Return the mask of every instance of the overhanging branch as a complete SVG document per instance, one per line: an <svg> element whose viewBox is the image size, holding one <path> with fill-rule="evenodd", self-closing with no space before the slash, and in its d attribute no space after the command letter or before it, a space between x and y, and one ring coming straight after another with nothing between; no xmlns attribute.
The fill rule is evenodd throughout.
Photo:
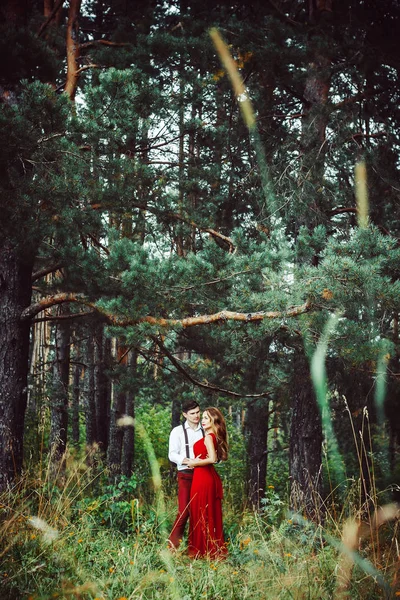
<svg viewBox="0 0 400 600"><path fill-rule="evenodd" d="M56 305L68 302L74 302L91 308L101 315L108 324L122 327L138 325L142 323L146 323L160 327L173 327L180 326L184 328L217 323L222 323L228 321L239 321L247 323L254 322L258 322L268 319L282 319L295 317L308 312L311 308L311 303L308 299L303 305L294 306L285 311L261 311L244 313L224 310L217 313L206 315L201 315L179 319L171 319L159 317L154 317L149 315L136 318L132 318L120 317L110 313L105 309L88 300L84 295L71 293L60 293L45 298L27 307L21 314L21 320L30 320L44 310Z"/></svg>
<svg viewBox="0 0 400 600"><path fill-rule="evenodd" d="M62 267L62 263L57 263L53 265L50 265L39 270L32 274L32 282L34 282L49 274L53 273L57 271Z"/></svg>
<svg viewBox="0 0 400 600"><path fill-rule="evenodd" d="M258 394L242 394L229 390L220 387L207 381L200 381L194 378L182 365L180 361L178 361L159 338L155 336L150 336L152 340L156 343L165 355L176 368L181 373L192 383L201 388L238 398L258 398L270 396L270 392L265 392Z"/></svg>

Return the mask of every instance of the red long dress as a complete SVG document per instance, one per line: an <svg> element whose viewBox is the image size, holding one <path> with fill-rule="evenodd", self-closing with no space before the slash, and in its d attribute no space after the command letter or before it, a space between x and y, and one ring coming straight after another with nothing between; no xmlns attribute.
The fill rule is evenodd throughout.
<svg viewBox="0 0 400 600"><path fill-rule="evenodd" d="M195 466L190 496L190 513L188 547L188 554L193 557L201 557L206 556L212 559L221 558L227 556L227 548L224 540L222 518L222 502L223 493L221 480L213 465ZM203 437L194 444L194 456L206 459L208 453ZM215 448L218 446L215 434L211 433Z"/></svg>

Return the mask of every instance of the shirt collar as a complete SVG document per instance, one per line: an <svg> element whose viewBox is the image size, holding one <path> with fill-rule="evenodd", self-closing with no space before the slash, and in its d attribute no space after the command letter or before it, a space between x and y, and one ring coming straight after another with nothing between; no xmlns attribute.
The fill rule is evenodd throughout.
<svg viewBox="0 0 400 600"><path fill-rule="evenodd" d="M187 420L186 419L184 423L185 429L192 429L189 424ZM201 428L201 423L199 423L196 429L192 430L195 431L199 431Z"/></svg>

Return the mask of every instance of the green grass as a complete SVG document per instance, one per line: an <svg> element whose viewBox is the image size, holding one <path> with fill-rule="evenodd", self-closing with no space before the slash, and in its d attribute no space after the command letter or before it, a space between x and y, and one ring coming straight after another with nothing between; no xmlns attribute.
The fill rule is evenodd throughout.
<svg viewBox="0 0 400 600"><path fill-rule="evenodd" d="M328 513L325 528L316 529L314 525L295 515L289 518L277 514L271 520L270 501L264 513L236 512L229 506L223 507L226 536L229 540L229 558L224 561L192 560L187 557L184 543L178 553L172 556L166 548L166 538L176 511L175 497L163 497L162 512L153 504L146 504L137 498L121 506L126 521L121 531L121 522L105 523L101 506L96 500L83 503L76 493L78 468L75 474L62 489L25 482L1 498L2 510L0 569L0 599L5 600L36 599L100 599L231 600L324 599L337 598L376 599L400 596L400 586L396 582L396 567L398 563L397 528L393 513L368 527L357 529L356 549L346 536L342 544L341 537L345 522L337 522ZM40 522L31 521L31 516L40 517Z"/></svg>

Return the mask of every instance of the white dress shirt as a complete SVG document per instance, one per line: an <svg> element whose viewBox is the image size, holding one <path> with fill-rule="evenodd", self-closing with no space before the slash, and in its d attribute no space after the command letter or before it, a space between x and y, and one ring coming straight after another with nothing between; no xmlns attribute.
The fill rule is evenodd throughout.
<svg viewBox="0 0 400 600"><path fill-rule="evenodd" d="M168 456L170 461L177 464L179 470L187 469L189 467L181 462L186 458L187 458L185 442L185 437L182 424L172 429L169 439L169 451ZM187 421L185 421L184 426L188 434L189 452L189 457L194 459L193 447L194 443L203 437L203 433L200 423L195 430L190 427Z"/></svg>

